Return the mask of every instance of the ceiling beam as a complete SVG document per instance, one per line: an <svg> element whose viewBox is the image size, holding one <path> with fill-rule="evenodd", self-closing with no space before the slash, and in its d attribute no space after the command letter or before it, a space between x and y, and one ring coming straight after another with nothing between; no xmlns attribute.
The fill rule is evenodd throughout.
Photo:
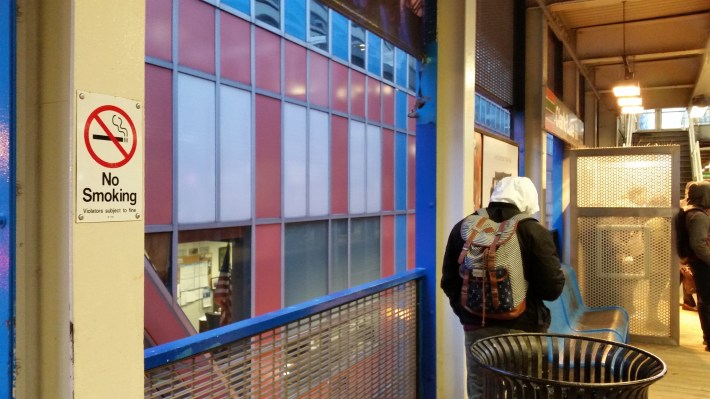
<svg viewBox="0 0 710 399"><path fill-rule="evenodd" d="M643 1L641 0L570 0L566 1L562 1L551 3L548 7L551 12L560 12L581 10L597 8L620 4L624 2L631 3L635 1Z"/></svg>
<svg viewBox="0 0 710 399"><path fill-rule="evenodd" d="M649 61L665 60L690 57L703 55L707 52L705 48L701 48L697 49L664 52L630 55L625 56L630 62L635 63ZM580 63L584 65L590 65L594 66L622 64L624 63L622 56L614 56L612 57L604 57L596 58L580 59Z"/></svg>

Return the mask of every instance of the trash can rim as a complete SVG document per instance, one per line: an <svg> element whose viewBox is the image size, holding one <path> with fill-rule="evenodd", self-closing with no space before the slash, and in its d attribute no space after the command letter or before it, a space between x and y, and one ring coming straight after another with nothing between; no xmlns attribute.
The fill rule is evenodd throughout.
<svg viewBox="0 0 710 399"><path fill-rule="evenodd" d="M564 386L582 388L597 388L612 387L631 386L651 384L664 376L667 372L667 366L664 361L657 356L645 350L623 343L591 337L577 335L563 334L533 333L511 333L507 334L501 334L479 339L472 343L468 349L472 352L474 360L479 366L491 371L502 374L506 376L530 382L544 384L553 383L560 386ZM477 343L491 340L496 338L514 336L538 336L548 338L565 338L609 344L642 353L648 356L660 364L662 368L659 372L650 377L631 381L590 383L591 382L573 382L545 379L528 376L523 374L510 372L491 366L480 361L472 350Z"/></svg>

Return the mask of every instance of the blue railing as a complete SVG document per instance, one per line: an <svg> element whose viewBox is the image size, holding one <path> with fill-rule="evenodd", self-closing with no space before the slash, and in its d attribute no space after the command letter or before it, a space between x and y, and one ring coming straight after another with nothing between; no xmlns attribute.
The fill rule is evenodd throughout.
<svg viewBox="0 0 710 399"><path fill-rule="evenodd" d="M212 398L242 397L257 398L322 398L382 397L415 398L417 394L419 317L418 311L419 283L425 274L424 269L417 269L284 309L145 350L145 398Z"/></svg>

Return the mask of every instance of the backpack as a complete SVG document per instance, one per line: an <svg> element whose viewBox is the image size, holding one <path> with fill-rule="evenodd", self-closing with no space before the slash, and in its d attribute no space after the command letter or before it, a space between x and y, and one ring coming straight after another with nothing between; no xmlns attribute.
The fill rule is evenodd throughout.
<svg viewBox="0 0 710 399"><path fill-rule="evenodd" d="M681 207L674 217L673 223L676 235L676 240L675 241L677 254L682 260L694 254L691 252L686 224L686 214L692 211L698 211L706 213L704 209L692 207L686 210Z"/></svg>
<svg viewBox="0 0 710 399"><path fill-rule="evenodd" d="M518 222L533 218L528 214L521 213L499 224L489 219L485 209L480 209L477 213L466 217L461 227L461 236L466 241L458 259L459 273L463 280L461 304L467 311L482 318L481 326L485 326L486 318L505 320L510 320L518 317L525 311L528 283L525 279L521 252L517 234Z"/></svg>

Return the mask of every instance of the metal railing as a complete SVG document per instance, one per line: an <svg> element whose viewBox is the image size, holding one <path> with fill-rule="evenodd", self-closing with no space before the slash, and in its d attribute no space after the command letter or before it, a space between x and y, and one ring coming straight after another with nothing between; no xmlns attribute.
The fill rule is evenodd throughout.
<svg viewBox="0 0 710 399"><path fill-rule="evenodd" d="M418 291L424 270L418 269L309 302L145 350L145 398L378 398L417 398L418 364Z"/></svg>

